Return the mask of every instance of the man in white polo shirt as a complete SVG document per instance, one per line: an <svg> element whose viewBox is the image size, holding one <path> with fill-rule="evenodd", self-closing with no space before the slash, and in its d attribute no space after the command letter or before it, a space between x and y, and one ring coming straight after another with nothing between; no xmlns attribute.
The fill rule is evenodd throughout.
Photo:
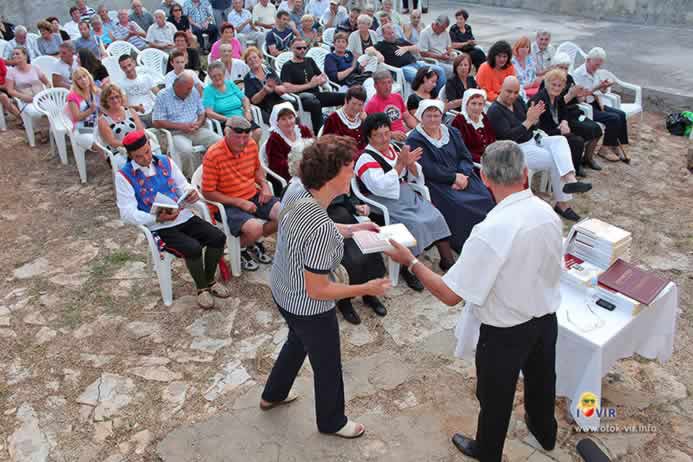
<svg viewBox="0 0 693 462"><path fill-rule="evenodd" d="M452 62L455 56L451 53L452 49L452 44L448 28L450 21L447 15L439 15L435 21L421 32L418 43L418 47L422 57L437 59L439 65L444 68L447 74L452 74Z"/></svg>
<svg viewBox="0 0 693 462"><path fill-rule="evenodd" d="M523 372L525 419L528 428L545 450L553 450L556 441L557 425L555 417L555 350L557 335L556 311L561 301L559 284L563 265L561 222L549 205L537 198L524 186L528 173L522 150L513 141L500 141L488 146L482 158L481 178L498 202L483 221L474 227L455 264L442 278L414 258L409 250L396 243L392 243L396 250L386 253L399 263L407 266L433 295L448 305L453 306L463 301L482 324L476 351L477 395L480 405L476 440L457 433L452 438L453 444L467 456L485 462L501 462L503 447L511 415L519 372Z"/></svg>
<svg viewBox="0 0 693 462"><path fill-rule="evenodd" d="M177 30L175 25L166 21L166 16L164 10L159 9L154 12L153 16L155 21L147 30L146 40L149 44L149 46L155 48L168 52L172 51L174 47L174 35Z"/></svg>

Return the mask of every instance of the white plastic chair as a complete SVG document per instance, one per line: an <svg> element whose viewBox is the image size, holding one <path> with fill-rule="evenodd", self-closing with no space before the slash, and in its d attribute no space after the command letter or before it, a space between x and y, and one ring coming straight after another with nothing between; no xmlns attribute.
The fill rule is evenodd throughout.
<svg viewBox="0 0 693 462"><path fill-rule="evenodd" d="M68 115L63 115L64 123L67 130L67 133L71 143L71 146L80 178L81 183L87 183L86 158L86 151L90 149L82 147L77 141L76 136L77 134L75 130L74 124ZM93 144L93 137L92 139L92 146Z"/></svg>
<svg viewBox="0 0 693 462"><path fill-rule="evenodd" d="M110 81L114 83L118 83L123 81L126 78L124 73L121 69L118 61L118 57L109 56L101 60L109 75Z"/></svg>
<svg viewBox="0 0 693 462"><path fill-rule="evenodd" d="M281 70L284 64L289 61L293 57L293 53L289 51L287 51L280 53L274 60L274 67L276 71L276 72L279 76L281 74Z"/></svg>
<svg viewBox="0 0 693 462"><path fill-rule="evenodd" d="M0 57L4 57L5 48L7 47L8 43L6 40L0 39Z"/></svg>
<svg viewBox="0 0 693 462"><path fill-rule="evenodd" d="M120 40L117 40L108 45L107 49L107 53L111 56L118 58L122 55L127 54L137 56L140 52L135 46L128 42Z"/></svg>
<svg viewBox="0 0 693 462"><path fill-rule="evenodd" d="M55 143L61 163L66 165L68 163L66 143L67 128L64 122L64 112L66 104L66 99L69 92L66 88L50 88L42 91L35 95L33 101L34 106L39 112L47 117L49 122L49 130L51 142L51 148ZM33 122L30 117L25 118L22 112L22 117L29 137L31 132L30 145L33 141ZM29 122L27 125L27 118Z"/></svg>
<svg viewBox="0 0 693 462"><path fill-rule="evenodd" d="M390 224L390 216L387 207L364 194L360 189L356 176L353 176L351 180L351 189L358 199L367 204L375 211L379 211L383 216L383 221L386 226ZM409 183L412 188L415 191L421 194L423 198L430 202L430 193L424 182L423 174L422 173L415 183ZM388 273L393 287L397 285L399 279L400 265L396 262L388 257Z"/></svg>
<svg viewBox="0 0 693 462"><path fill-rule="evenodd" d="M333 44L334 40L334 36L336 32L336 28L335 27L331 27L324 30L322 36L322 43L329 46L330 48Z"/></svg>
<svg viewBox="0 0 693 462"><path fill-rule="evenodd" d="M153 72L159 74L163 77L166 73L166 64L168 60L168 54L156 48L149 48L140 52L137 57L137 63L141 66L148 69Z"/></svg>
<svg viewBox="0 0 693 462"><path fill-rule="evenodd" d="M613 107L622 110L626 115L626 119L639 115L639 137L641 134L644 115L642 96L642 87L638 85L623 81L619 79L611 72L607 70L601 70L600 73L620 87L634 92L635 95L633 103L621 103L621 96L613 92L610 87L604 95L612 97L613 98L605 98L605 102L608 106L611 101Z"/></svg>
<svg viewBox="0 0 693 462"><path fill-rule="evenodd" d="M321 72L324 73L325 60L330 51L324 49L320 47L313 47L306 53L306 57L313 59L316 64ZM340 91L340 86L336 83L328 80L326 89L329 91Z"/></svg>
<svg viewBox="0 0 693 462"><path fill-rule="evenodd" d="M228 250L231 266L231 272L234 277L239 277L241 274L241 248L240 237L236 237L231 234L224 205L218 202L208 200L204 197L201 186L202 184L203 166L199 166L194 173L191 180L191 184L196 188L202 202L212 205L217 207L221 219L221 223L217 222L216 225L222 229L226 236ZM211 215L205 205L205 218L208 222L213 223Z"/></svg>
<svg viewBox="0 0 693 462"><path fill-rule="evenodd" d="M31 64L39 68L46 77L50 84L51 80L51 76L54 72L55 67L59 60L53 56L43 55L33 59Z"/></svg>
<svg viewBox="0 0 693 462"><path fill-rule="evenodd" d="M266 174L277 180L281 185L283 190L287 185L287 181L277 173L271 170L268 166L268 160L266 150L266 143L262 143L259 150L259 156L261 165Z"/></svg>
<svg viewBox="0 0 693 462"><path fill-rule="evenodd" d="M571 60L569 71L570 73L576 66L576 59L578 54L583 60L586 59L587 55L579 46L572 42L562 42L556 50L556 54L562 52L567 54Z"/></svg>
<svg viewBox="0 0 693 462"><path fill-rule="evenodd" d="M264 57L265 57L269 66L276 69L275 67L275 63L276 59L269 51L267 43L265 43L267 42L263 43L263 49L262 49Z"/></svg>
<svg viewBox="0 0 693 462"><path fill-rule="evenodd" d="M398 85L401 90L401 94L405 102L409 96L412 92L411 87L405 78L402 69L388 65L384 63L381 63L381 66L386 70L390 71L393 75L394 79L393 84L393 90L394 92L395 84Z"/></svg>

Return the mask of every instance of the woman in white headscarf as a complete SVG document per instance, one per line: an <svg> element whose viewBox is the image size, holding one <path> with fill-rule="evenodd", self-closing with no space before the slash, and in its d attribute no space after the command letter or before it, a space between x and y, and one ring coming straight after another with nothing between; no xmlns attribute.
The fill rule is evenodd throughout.
<svg viewBox="0 0 693 462"><path fill-rule="evenodd" d="M486 91L479 89L469 89L463 95L461 109L461 113L456 116L451 123L451 126L458 129L466 146L470 152L474 162L479 163L486 147L496 141L495 133L486 115L483 111L486 103Z"/></svg>
<svg viewBox="0 0 693 462"><path fill-rule="evenodd" d="M270 118L270 135L265 146L266 154L269 168L273 171L287 180L291 179L288 167L288 157L292 147L298 143L302 143L304 139L312 139L314 136L311 130L297 121L297 113L293 106L288 102L284 102L273 107Z"/></svg>
<svg viewBox="0 0 693 462"><path fill-rule="evenodd" d="M483 220L495 204L491 194L475 172L471 155L456 127L449 128L442 123L445 105L442 101L429 99L421 101L416 116L420 122L407 138L406 144L413 149L421 148L423 152L420 163L426 183L431 195L431 201L444 216L452 234L450 241L451 248L459 253L474 226Z"/></svg>

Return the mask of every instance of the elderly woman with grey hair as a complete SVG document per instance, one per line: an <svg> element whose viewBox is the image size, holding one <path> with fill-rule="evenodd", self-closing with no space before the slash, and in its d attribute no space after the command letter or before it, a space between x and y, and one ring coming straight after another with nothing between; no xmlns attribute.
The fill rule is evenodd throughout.
<svg viewBox="0 0 693 462"><path fill-rule="evenodd" d="M349 35L347 47L354 55L357 58L367 52L368 49L374 47L377 41L376 32L371 29L371 26L374 20L369 15L363 14L357 18L357 30L353 32Z"/></svg>
<svg viewBox="0 0 693 462"><path fill-rule="evenodd" d="M615 162L620 160L626 163L630 163L630 158L623 146L628 144L628 128L626 115L623 111L605 105L599 97L615 83L607 77L602 75L598 72L606 60L606 53L602 48L596 47L589 51L586 62L572 72L576 83L584 88L577 97L593 106L593 120L606 126L605 131L603 145L599 155L610 161Z"/></svg>
<svg viewBox="0 0 693 462"><path fill-rule="evenodd" d="M361 284L370 280L384 277L386 272L383 258L381 253L363 254L352 239L346 238L344 242L344 254L341 262L349 275L350 284ZM369 205L362 204L353 196L344 194L335 198L327 208L327 214L344 236L348 236L355 226L363 221L363 217L367 217L370 213ZM288 169L292 178L283 195L282 202L292 202L297 199L309 196L300 179L300 165L304 149L313 143L313 139L306 139L292 147L288 157ZM353 307L351 298L345 298L337 301L337 306L347 322L354 324L361 324L361 318ZM377 297L365 295L362 301L379 316L387 315L387 309Z"/></svg>

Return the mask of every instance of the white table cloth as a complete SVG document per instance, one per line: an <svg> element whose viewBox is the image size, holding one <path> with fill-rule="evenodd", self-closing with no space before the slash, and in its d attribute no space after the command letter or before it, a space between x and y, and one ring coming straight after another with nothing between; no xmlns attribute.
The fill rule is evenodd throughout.
<svg viewBox="0 0 693 462"><path fill-rule="evenodd" d="M586 293L563 283L561 287L562 302L557 312L558 336L556 351L557 395L569 398L571 413L577 424L584 429L599 429L600 417L596 414L588 418L576 411L581 393L592 392L600 403L602 377L606 375L617 360L629 357L636 353L646 358L666 362L672 356L677 315L678 297L676 284L669 283L652 303L635 317L618 310L610 311L594 306L594 311L604 322L603 326L585 333L567 319L567 310L577 314L572 318L578 318L586 308ZM480 323L470 310L466 309L460 314L455 333L458 340L455 356L468 359L473 357L479 335Z"/></svg>

